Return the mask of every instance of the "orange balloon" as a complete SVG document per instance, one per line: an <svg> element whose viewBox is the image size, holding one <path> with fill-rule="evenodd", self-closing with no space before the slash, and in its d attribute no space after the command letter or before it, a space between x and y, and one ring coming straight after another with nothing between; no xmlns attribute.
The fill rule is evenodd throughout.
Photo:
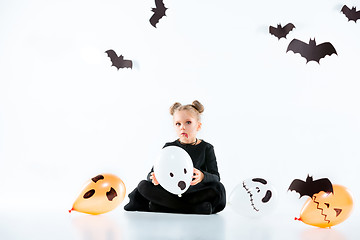
<svg viewBox="0 0 360 240"><path fill-rule="evenodd" d="M80 212L97 215L108 212L114 209L124 200L126 192L125 184L123 182L120 178L112 174L101 174L91 179L87 182L77 198L74 203L72 209L68 211L70 212L73 210Z"/></svg>
<svg viewBox="0 0 360 240"><path fill-rule="evenodd" d="M309 225L316 226L321 228L325 228L333 226L338 224L346 220L350 216L353 206L353 199L351 194L348 189L340 185L333 185L333 193L328 194L322 191L318 194L314 194L312 199L308 199L305 203L301 211L300 218L299 220Z"/></svg>

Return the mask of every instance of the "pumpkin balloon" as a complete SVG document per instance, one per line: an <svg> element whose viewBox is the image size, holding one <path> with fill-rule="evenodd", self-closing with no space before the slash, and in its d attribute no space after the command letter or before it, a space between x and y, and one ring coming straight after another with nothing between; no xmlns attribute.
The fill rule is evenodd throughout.
<svg viewBox="0 0 360 240"><path fill-rule="evenodd" d="M69 212L73 210L80 212L97 215L108 212L114 209L123 201L125 197L126 189L124 184L122 180L118 177L112 174L101 174L88 180L84 187L75 201L72 208Z"/></svg>
<svg viewBox="0 0 360 240"><path fill-rule="evenodd" d="M340 185L333 184L333 193L326 193L322 191L319 193L313 195L313 198L309 198L305 203L301 211L300 218L295 220L299 220L309 225L325 228L333 226L338 224L346 220L350 216L353 206L353 199L351 194L348 189Z"/></svg>

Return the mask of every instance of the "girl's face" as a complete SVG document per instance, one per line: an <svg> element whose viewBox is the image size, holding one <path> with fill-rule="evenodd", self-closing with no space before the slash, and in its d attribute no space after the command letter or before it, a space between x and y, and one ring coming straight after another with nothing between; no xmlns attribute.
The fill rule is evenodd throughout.
<svg viewBox="0 0 360 240"><path fill-rule="evenodd" d="M194 114L193 114L188 110L183 110L179 111L176 111L173 115L174 125L177 135L182 143L191 143L195 142L197 133L201 128L201 122L199 122Z"/></svg>

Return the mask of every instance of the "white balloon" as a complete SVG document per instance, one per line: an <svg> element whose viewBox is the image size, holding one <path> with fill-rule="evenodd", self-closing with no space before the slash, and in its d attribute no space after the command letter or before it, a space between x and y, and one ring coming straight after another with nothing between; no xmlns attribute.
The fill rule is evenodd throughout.
<svg viewBox="0 0 360 240"><path fill-rule="evenodd" d="M187 152L183 149L179 147L175 146L169 146L162 149L160 155L156 160L154 166L154 170L155 176L161 186L168 191L179 196L185 192L189 187L192 180L193 174L193 164L191 158Z"/></svg>
<svg viewBox="0 0 360 240"><path fill-rule="evenodd" d="M250 179L245 179L242 183L238 184L230 194L229 203L232 208L238 213L245 216L252 217L259 217L269 213L274 209L277 203L277 193L273 186L264 179L260 178L254 178Z"/></svg>

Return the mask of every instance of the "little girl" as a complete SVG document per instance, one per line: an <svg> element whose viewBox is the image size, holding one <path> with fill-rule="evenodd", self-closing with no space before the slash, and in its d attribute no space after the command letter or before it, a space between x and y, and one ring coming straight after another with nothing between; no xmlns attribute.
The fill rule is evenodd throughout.
<svg viewBox="0 0 360 240"><path fill-rule="evenodd" d="M164 147L171 146L177 146L183 148L190 156L193 162L194 170L194 175L189 189L179 197L169 192L163 188L159 184L152 168L146 180L141 181L137 187L129 194L130 202L123 208L127 211L142 211L161 212L178 213L201 214L210 214L219 212L224 209L226 202L226 195L224 186L220 181L216 158L213 146L209 143L197 138L197 134L202 125L200 115L204 111L204 107L199 101L195 100L192 104L182 105L176 102L170 108L170 113L173 117L173 122L178 139L173 142L166 143Z"/></svg>

